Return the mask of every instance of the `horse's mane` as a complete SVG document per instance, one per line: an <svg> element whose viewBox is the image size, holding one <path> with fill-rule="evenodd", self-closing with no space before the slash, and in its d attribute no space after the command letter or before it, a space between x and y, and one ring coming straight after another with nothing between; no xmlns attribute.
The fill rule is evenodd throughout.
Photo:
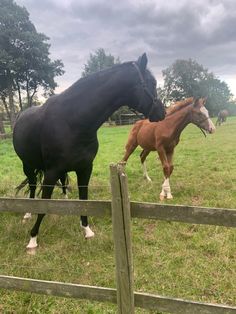
<svg viewBox="0 0 236 314"><path fill-rule="evenodd" d="M103 80L104 78L109 77L110 74L114 73L117 69L121 69L126 67L132 64L133 62L134 61L130 61L118 64L117 64L97 72L91 74L87 76L83 77L78 80L59 95L63 96L63 97L70 93L70 95L73 93L83 86L88 86L90 89L94 87L92 86L97 86L98 82ZM156 82L155 78L149 69L146 69L144 76L144 78L147 82L150 81Z"/></svg>
<svg viewBox="0 0 236 314"><path fill-rule="evenodd" d="M192 103L194 99L193 97L188 97L190 98L186 98L186 99L175 102L173 104L172 103L170 107L166 109L166 114L167 116L171 115L176 112L182 109L191 104L192 104Z"/></svg>

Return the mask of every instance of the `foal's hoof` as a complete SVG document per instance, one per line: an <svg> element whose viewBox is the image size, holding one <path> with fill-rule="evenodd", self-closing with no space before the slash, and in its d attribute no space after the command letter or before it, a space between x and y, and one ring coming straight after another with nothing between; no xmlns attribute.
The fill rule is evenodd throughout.
<svg viewBox="0 0 236 314"><path fill-rule="evenodd" d="M167 199L170 200L174 199L172 198L174 197L170 194L171 195L167 195Z"/></svg>
<svg viewBox="0 0 236 314"><path fill-rule="evenodd" d="M88 239L94 237L95 234L94 233L90 228L89 226L82 226L83 230L84 228L85 235L85 239Z"/></svg>
<svg viewBox="0 0 236 314"><path fill-rule="evenodd" d="M159 198L161 202L162 201L165 199L165 195L160 194Z"/></svg>

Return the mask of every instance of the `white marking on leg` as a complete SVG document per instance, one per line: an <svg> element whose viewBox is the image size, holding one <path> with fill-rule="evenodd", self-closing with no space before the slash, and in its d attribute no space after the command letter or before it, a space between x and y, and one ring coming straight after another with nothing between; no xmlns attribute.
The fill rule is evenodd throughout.
<svg viewBox="0 0 236 314"><path fill-rule="evenodd" d="M91 227L87 226L86 227L81 225L81 226L84 230L85 234L85 237L86 239L94 237L94 232L89 228Z"/></svg>
<svg viewBox="0 0 236 314"><path fill-rule="evenodd" d="M144 178L146 178L150 183L152 181L147 172L146 162L145 160L142 164L143 168L143 174Z"/></svg>
<svg viewBox="0 0 236 314"><path fill-rule="evenodd" d="M37 236L33 237L32 236L26 248L28 249L32 249L37 247L38 246L37 241Z"/></svg>
<svg viewBox="0 0 236 314"><path fill-rule="evenodd" d="M32 217L31 213L26 213L23 218L24 219L30 219Z"/></svg>
<svg viewBox="0 0 236 314"><path fill-rule="evenodd" d="M68 199L68 195L63 193L62 194L62 195L64 199Z"/></svg>
<svg viewBox="0 0 236 314"><path fill-rule="evenodd" d="M160 194L160 199L162 200L166 197L168 199L173 199L173 195L172 197L169 181L169 178L165 178L163 183L162 186L162 190Z"/></svg>

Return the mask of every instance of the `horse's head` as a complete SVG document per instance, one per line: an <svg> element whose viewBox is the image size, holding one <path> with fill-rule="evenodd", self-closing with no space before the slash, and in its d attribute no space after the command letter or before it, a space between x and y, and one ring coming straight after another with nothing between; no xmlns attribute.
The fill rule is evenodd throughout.
<svg viewBox="0 0 236 314"><path fill-rule="evenodd" d="M214 133L216 129L211 119L210 119L208 111L205 106L206 100L206 98L196 98L198 99L194 99L193 103L192 118L191 122L198 126L200 128L210 133Z"/></svg>
<svg viewBox="0 0 236 314"><path fill-rule="evenodd" d="M145 52L138 60L137 62L133 62L132 64L137 78L136 83L134 90L134 99L132 107L145 115L151 122L163 120L165 117L165 111L164 106L160 99L157 98L156 81L154 77L148 69L147 71L147 63L148 61Z"/></svg>

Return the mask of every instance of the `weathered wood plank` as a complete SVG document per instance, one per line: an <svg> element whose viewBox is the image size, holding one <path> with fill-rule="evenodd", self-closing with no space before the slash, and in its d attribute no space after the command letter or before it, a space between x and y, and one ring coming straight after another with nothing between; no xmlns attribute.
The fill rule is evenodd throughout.
<svg viewBox="0 0 236 314"><path fill-rule="evenodd" d="M11 198L0 198L0 212L13 212L26 213L24 212L39 213L53 214L62 215L78 215L101 216L111 216L111 201L104 201L82 200L56 200L34 199L27 199L19 198L15 199Z"/></svg>
<svg viewBox="0 0 236 314"><path fill-rule="evenodd" d="M196 302L181 299L177 298L170 298L157 295L148 294L144 293L139 293L135 292L135 306L143 308L152 310L156 310L159 312L167 312L175 314L236 314L236 307L224 305L206 303Z"/></svg>
<svg viewBox="0 0 236 314"><path fill-rule="evenodd" d="M86 299L95 301L104 302L117 303L116 294L116 289L100 287L83 285L41 280L0 275L0 288L46 295L70 298ZM169 298L157 295L135 292L134 294L135 306L138 307L153 310L167 312L175 314L236 314L236 307L224 305L204 303L196 302L174 298Z"/></svg>
<svg viewBox="0 0 236 314"><path fill-rule="evenodd" d="M131 241L130 222L131 222L129 200L128 196L127 179L121 168L113 164L110 167L110 172L112 196L112 214L113 236L115 252L116 268L117 297L118 313L123 314L134 314L134 303L133 280L133 269L131 245Z"/></svg>
<svg viewBox="0 0 236 314"><path fill-rule="evenodd" d="M153 203L148 203L130 202L131 210L131 217L154 219L172 221L189 223L200 224L215 225L231 227L236 227L236 209L212 208L200 207L188 206L159 204Z"/></svg>
<svg viewBox="0 0 236 314"><path fill-rule="evenodd" d="M104 302L109 302L116 303L116 290L114 289L92 286L83 285L50 281L32 279L9 276L0 275L0 288L27 292L47 295L52 296L57 296L69 298L73 298L86 299Z"/></svg>
<svg viewBox="0 0 236 314"><path fill-rule="evenodd" d="M236 227L236 209L212 208L188 206L148 203L130 202L131 212L131 217L183 222L188 223L203 224L224 226L231 227ZM18 199L8 198L0 198L0 212L16 212L23 213L27 212L66 215L78 215L103 216L111 216L111 201L76 200L52 200L32 199L16 198Z"/></svg>

